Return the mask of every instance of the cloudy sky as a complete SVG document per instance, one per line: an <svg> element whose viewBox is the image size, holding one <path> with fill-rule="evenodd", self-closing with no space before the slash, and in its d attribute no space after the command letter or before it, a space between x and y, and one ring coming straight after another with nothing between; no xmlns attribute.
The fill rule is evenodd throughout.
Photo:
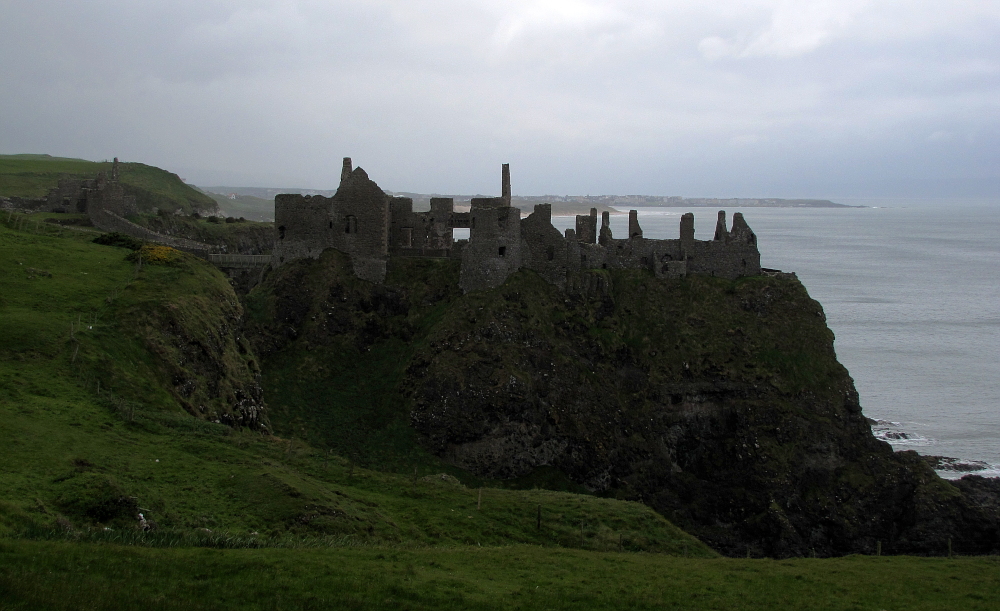
<svg viewBox="0 0 1000 611"><path fill-rule="evenodd" d="M531 0L85 0L0 0L0 153L30 152L95 159L119 157L169 168L195 184L335 188L342 157L351 156L386 190L446 193L498 193L500 163L511 162L515 194L652 194L698 196L846 197L851 196L1000 196L1000 0Z"/></svg>

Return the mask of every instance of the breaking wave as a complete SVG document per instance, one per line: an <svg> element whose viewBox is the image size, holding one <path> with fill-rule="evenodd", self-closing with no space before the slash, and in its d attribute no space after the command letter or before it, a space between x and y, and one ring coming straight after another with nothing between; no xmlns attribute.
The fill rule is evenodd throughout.
<svg viewBox="0 0 1000 611"><path fill-rule="evenodd" d="M1000 465L993 465L984 461L972 460L940 456L923 456L932 466L941 478L954 480L970 474L985 477L1000 477ZM896 450L911 449L933 446L937 441L914 432L905 430L903 423L881 419L871 421L873 435L878 439L887 442Z"/></svg>

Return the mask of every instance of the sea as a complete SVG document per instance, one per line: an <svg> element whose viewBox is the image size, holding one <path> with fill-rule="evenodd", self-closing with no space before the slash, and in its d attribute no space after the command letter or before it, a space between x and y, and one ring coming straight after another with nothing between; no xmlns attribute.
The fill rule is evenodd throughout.
<svg viewBox="0 0 1000 611"><path fill-rule="evenodd" d="M873 421L873 433L899 450L915 450L921 454L946 457L938 466L938 474L953 479L969 473L1000 478L1000 201L924 199L920 200L844 200L840 203L866 207L838 208L727 208L729 223L734 212L741 212L758 237L762 266L795 273L813 298L821 303L834 334L838 360L849 369L859 391L864 414ZM687 208L636 207L645 238L679 238L679 220ZM697 240L713 238L717 208L694 208ZM613 215L610 220L614 236L627 236L627 215ZM553 217L553 224L561 230L574 226L574 217Z"/></svg>

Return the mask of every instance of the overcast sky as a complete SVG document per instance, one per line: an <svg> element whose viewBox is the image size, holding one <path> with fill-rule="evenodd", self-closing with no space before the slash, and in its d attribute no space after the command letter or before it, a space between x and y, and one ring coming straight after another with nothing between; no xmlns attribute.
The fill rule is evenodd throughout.
<svg viewBox="0 0 1000 611"><path fill-rule="evenodd" d="M42 153L91 159L120 158L164 167L199 185L336 188L342 157L351 155L384 189L431 193L499 193L500 163L511 162L514 194L648 194L727 197L1000 196L1000 0L711 0L512 0L231 0L0 0L0 153Z"/></svg>

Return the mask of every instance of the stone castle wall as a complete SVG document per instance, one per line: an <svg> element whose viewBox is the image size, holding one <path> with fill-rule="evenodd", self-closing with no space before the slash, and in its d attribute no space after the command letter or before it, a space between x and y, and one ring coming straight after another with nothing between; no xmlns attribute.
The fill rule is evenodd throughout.
<svg viewBox="0 0 1000 611"><path fill-rule="evenodd" d="M509 275L520 269L522 263L521 254L520 210L506 205L506 199L502 198L472 198L471 203L470 238L468 244L464 246L461 257L462 261L459 284L464 291L494 288L502 284Z"/></svg>
<svg viewBox="0 0 1000 611"><path fill-rule="evenodd" d="M451 198L432 198L430 212L414 212L411 198L389 198L361 168L353 169L349 158L345 158L341 186L333 197L284 195L275 197L275 215L278 237L274 260L276 265L302 257L318 258L324 248L335 248L351 256L356 276L375 282L383 281L388 256L461 257L460 287L465 292L495 288L521 268L531 269L554 285L565 287L571 273L589 269L647 269L660 278L678 278L690 273L733 278L761 273L756 237L739 212L734 215L732 229L727 229L725 212L720 212L713 240L700 241L694 238L694 217L689 212L681 217L679 239L656 240L644 238L636 210L629 211L628 236L618 240L611 232L608 212L603 213L599 230L596 210L576 217L576 227L562 234L551 224L551 204L540 204L523 220L519 209L510 206L510 169L504 165L501 198L472 198L470 213L456 213ZM454 241L452 228L469 227L470 241Z"/></svg>

